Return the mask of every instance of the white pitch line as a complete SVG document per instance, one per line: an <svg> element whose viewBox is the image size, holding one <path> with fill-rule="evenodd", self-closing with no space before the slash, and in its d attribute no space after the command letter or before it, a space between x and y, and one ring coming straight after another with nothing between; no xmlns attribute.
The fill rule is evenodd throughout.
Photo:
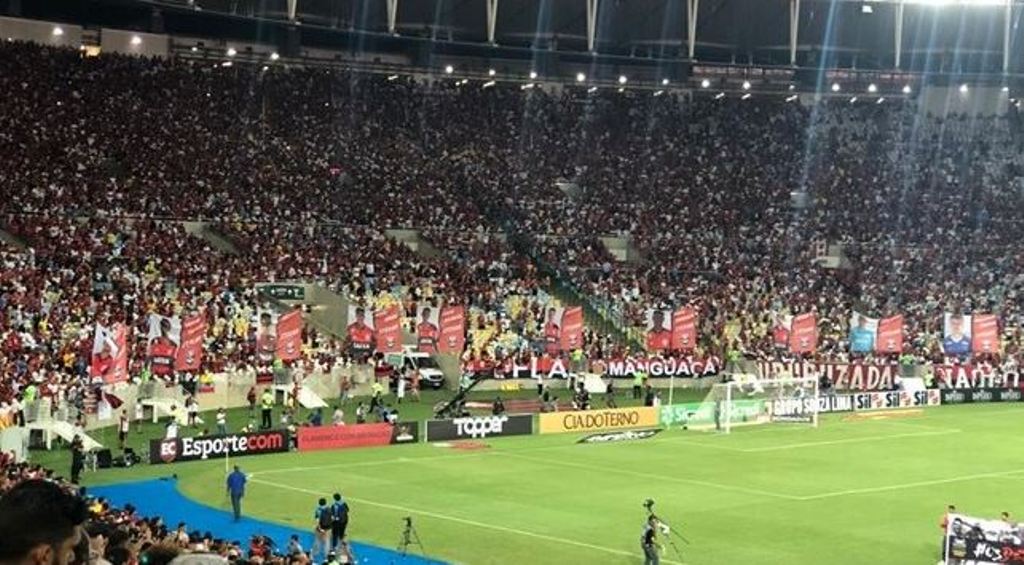
<svg viewBox="0 0 1024 565"><path fill-rule="evenodd" d="M410 514L416 514L429 517L492 530L581 547L589 549L622 556L635 557L636 553L590 544L585 542L501 526L424 510L346 496L347 499L359 503L402 512ZM252 478L251 482L278 488L315 495L323 494L318 491ZM662 558L661 562L679 565L685 565L681 562Z"/></svg>
<svg viewBox="0 0 1024 565"><path fill-rule="evenodd" d="M696 485L749 494L789 500L799 500L801 497L773 492L688 478L647 473L623 469L605 468L602 472L612 473L643 478ZM541 459L506 451L497 453L502 455L550 465L557 465L585 469L593 472L594 466L557 460Z"/></svg>
<svg viewBox="0 0 1024 565"><path fill-rule="evenodd" d="M1005 477L1024 473L1024 469L1017 470L983 473L950 478L899 484L876 487L871 487L830 492L800 497L796 497L797 500L804 501L818 500L843 496L859 494L867 494L900 490L975 480L977 479Z"/></svg>
<svg viewBox="0 0 1024 565"><path fill-rule="evenodd" d="M754 453L822 446L836 445L877 441L914 437L922 437L953 434L962 432L958 429L946 429L948 430L925 432L918 432L898 434L893 434L834 440L779 445L756 448L743 449L742 451L746 453Z"/></svg>

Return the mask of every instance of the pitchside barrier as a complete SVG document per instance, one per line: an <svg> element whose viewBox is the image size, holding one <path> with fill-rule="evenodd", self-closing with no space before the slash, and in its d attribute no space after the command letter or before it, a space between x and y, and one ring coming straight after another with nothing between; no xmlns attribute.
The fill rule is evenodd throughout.
<svg viewBox="0 0 1024 565"><path fill-rule="evenodd" d="M252 433L243 433L197 437L150 440L150 464L181 462L223 457L228 456L233 457L288 452L290 444L288 431L272 430Z"/></svg>
<svg viewBox="0 0 1024 565"><path fill-rule="evenodd" d="M481 439L491 437L523 435L534 434L533 415L525 415L500 415L467 417L439 420L427 420L426 425L425 442L468 439Z"/></svg>
<svg viewBox="0 0 1024 565"><path fill-rule="evenodd" d="M653 407L634 407L627 408L545 413L539 415L539 433L544 434L555 433L582 432L648 427L654 427L658 425L658 409Z"/></svg>
<svg viewBox="0 0 1024 565"><path fill-rule="evenodd" d="M376 423L339 426L300 427L297 431L298 451L310 451L361 447L380 446L392 444L415 443L419 441L419 427L418 422L400 422L394 425L387 423Z"/></svg>

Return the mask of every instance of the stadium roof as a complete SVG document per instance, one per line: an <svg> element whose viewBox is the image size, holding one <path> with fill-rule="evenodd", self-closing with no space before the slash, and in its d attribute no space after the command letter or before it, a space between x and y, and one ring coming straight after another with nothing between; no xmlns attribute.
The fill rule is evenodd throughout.
<svg viewBox="0 0 1024 565"><path fill-rule="evenodd" d="M157 11L168 32L234 33L246 25L268 28L299 22L305 45L310 41L350 46L356 38L361 48L373 49L376 43L406 42L409 50L421 50L424 42L450 53L464 48L473 57L484 47L493 57L525 57L531 53L589 54L627 65L626 58L640 61L689 59L688 14L695 7L696 23L693 60L761 66L795 64L807 68L893 69L899 51L900 69L954 74L1020 72L1019 47L1022 0L715 0L127 0L55 0L37 3L20 1L22 12L31 17L46 17L46 12L75 12L85 18L120 17L147 28L149 19L131 15L132 10ZM798 30L795 43L790 36L793 22ZM15 3L20 0L0 0L0 5Z"/></svg>

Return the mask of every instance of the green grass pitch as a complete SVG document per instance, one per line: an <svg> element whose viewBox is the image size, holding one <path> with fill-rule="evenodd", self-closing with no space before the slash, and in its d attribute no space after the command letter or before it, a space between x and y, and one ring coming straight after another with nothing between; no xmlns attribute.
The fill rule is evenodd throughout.
<svg viewBox="0 0 1024 565"><path fill-rule="evenodd" d="M682 531L691 544L678 543L682 560L669 547L662 562L708 565L769 564L932 564L939 560L940 518L947 503L955 503L963 512L995 516L1002 510L1024 513L1024 406L996 404L931 408L914 417L855 421L841 415L823 416L820 428L789 424L749 427L728 435L670 429L652 439L616 444L578 445L574 434L487 439L485 449L463 450L429 444L240 458L235 460L252 478L245 513L281 523L311 528L314 499L341 489L353 507L351 534L357 540L394 548L398 541L402 517L412 515L428 555L461 564L515 564L641 563L638 540L644 516L643 499L656 499L656 511ZM87 476L92 484L177 473L186 496L223 507L223 460L97 472Z"/></svg>

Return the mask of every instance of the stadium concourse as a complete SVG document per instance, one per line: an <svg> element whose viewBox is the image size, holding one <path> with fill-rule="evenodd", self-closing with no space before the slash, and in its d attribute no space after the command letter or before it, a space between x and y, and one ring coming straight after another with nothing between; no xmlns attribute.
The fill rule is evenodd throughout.
<svg viewBox="0 0 1024 565"><path fill-rule="evenodd" d="M1019 117L923 116L910 99L867 104L823 102L811 108L777 99L737 100L565 89L562 93L497 86L486 90L324 69L224 67L113 55L86 57L78 50L7 41L0 45L0 156L0 228L5 232L0 253L0 425L14 425L22 405L43 396L82 413L96 407L98 386L91 377L95 327L127 327L128 381L146 381L151 314L205 319L201 367L173 377L192 384L201 374L267 371L258 340L259 282L313 282L372 310L399 305L403 326L412 332L422 307L465 306L469 313L462 362L473 367L510 357L523 360L544 350L546 309L576 302L606 321L583 332L582 357L593 362L641 354L625 336L641 334L651 310L693 309L696 338L681 354L725 359L961 363L1016 369L1020 363L1024 259L1021 184L1024 132ZM362 363L345 340L307 325L301 329L302 354L289 363L311 371ZM995 314L999 346L972 353L944 347L949 315ZM901 316L899 351L851 348L850 322L857 312L873 318ZM796 352L774 332L781 319L813 313L815 346ZM605 235L627 239L643 259L622 262L600 240ZM434 252L415 251L392 235L396 229L415 229ZM822 245L843 248L840 268L821 265ZM789 204L794 186L806 192L812 205L796 209ZM240 550L229 544L206 543L226 554ZM15 465L15 477L40 471ZM579 188L571 198L558 184Z"/></svg>

